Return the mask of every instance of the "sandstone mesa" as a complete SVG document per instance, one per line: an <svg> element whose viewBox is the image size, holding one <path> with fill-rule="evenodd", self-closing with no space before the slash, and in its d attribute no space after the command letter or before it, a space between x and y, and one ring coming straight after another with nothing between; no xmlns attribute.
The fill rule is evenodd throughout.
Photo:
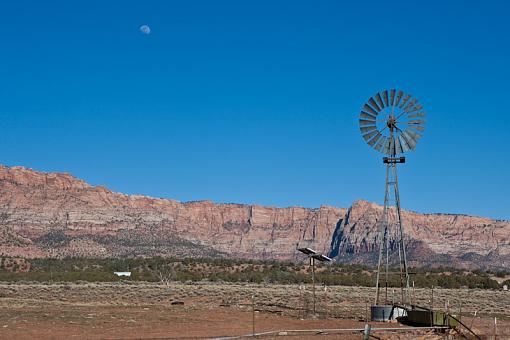
<svg viewBox="0 0 510 340"><path fill-rule="evenodd" d="M21 167L0 166L0 254L26 258L75 256L84 257L157 256L231 256L255 259L298 259L297 246L311 246L341 262L374 264L376 259L377 224L382 214L382 207L366 201L355 201L349 209L324 206L314 209L295 207L282 208L237 204L216 204L209 201L187 202L116 193L99 186L94 187L66 173L44 173ZM450 214L426 214L404 211L403 215L409 261L412 266L454 266L468 268L510 268L510 222L470 216ZM395 235L391 235L391 243L395 241Z"/></svg>

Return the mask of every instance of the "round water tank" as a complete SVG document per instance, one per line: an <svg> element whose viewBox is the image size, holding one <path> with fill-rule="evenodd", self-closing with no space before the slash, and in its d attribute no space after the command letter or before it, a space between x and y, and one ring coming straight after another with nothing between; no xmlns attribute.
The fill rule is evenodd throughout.
<svg viewBox="0 0 510 340"><path fill-rule="evenodd" d="M385 321L395 320L399 317L406 316L407 314L405 309L391 305L372 305L371 308L371 320L374 321L384 322Z"/></svg>

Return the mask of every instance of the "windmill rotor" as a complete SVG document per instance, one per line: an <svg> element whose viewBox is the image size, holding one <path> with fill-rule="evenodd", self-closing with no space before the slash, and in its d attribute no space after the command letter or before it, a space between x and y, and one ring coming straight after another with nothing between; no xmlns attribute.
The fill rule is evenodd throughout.
<svg viewBox="0 0 510 340"><path fill-rule="evenodd" d="M395 156L406 152L415 150L417 143L425 129L425 113L423 110L423 106L419 104L417 99L406 93L400 90L391 89L379 92L369 98L362 108L359 117L359 125L362 136L369 146L382 153L391 156Z"/></svg>

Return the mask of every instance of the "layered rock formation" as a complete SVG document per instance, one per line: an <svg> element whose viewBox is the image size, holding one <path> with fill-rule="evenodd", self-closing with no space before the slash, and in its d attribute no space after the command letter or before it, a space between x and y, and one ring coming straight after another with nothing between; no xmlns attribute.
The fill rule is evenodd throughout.
<svg viewBox="0 0 510 340"><path fill-rule="evenodd" d="M450 214L422 214L404 210L403 215L405 239L408 256L411 265L418 266L424 265L445 266L453 266L467 268L510 268L510 222L494 220L487 218ZM378 222L382 216L383 208L376 204L364 201L356 201L348 211L335 232L332 242L331 255L345 262L364 263L375 264L377 257ZM395 226L390 236L391 247L396 248ZM390 216L395 215L395 211L390 211Z"/></svg>
<svg viewBox="0 0 510 340"><path fill-rule="evenodd" d="M374 259L378 234L377 226L383 210L380 206L364 201L357 201L348 209L323 206L316 209L297 207L281 208L234 204L218 204L208 201L182 203L178 201L115 193L103 187L94 187L68 174L42 173L20 167L0 167L0 253L11 256L38 257L88 256L93 257L136 256L231 256L260 259L296 259L296 246L309 246L331 255L340 261L371 263ZM404 216L410 262L416 265L453 264L465 266L485 266L498 267L510 265L510 222L458 215L422 214L405 211Z"/></svg>

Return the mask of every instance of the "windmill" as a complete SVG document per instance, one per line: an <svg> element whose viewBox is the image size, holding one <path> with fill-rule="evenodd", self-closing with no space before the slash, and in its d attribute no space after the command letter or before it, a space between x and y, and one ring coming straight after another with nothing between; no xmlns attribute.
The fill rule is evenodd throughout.
<svg viewBox="0 0 510 340"><path fill-rule="evenodd" d="M415 150L418 141L422 136L425 123L425 114L422 107L414 97L399 90L393 89L382 91L369 98L361 110L359 122L361 134L369 146L384 154L383 162L386 166L386 181L383 213L379 227L379 250L377 270L375 303L371 308L372 321L385 321L398 316L399 311L388 303L388 284L390 275L399 275L401 305L408 305L409 278L401 213L397 171L397 165L405 162L405 157L400 156L406 152ZM390 233L394 234L397 241L399 264L399 272L389 272L390 258L390 248L396 248L390 244ZM384 291L384 303L381 294L381 283L383 283Z"/></svg>

